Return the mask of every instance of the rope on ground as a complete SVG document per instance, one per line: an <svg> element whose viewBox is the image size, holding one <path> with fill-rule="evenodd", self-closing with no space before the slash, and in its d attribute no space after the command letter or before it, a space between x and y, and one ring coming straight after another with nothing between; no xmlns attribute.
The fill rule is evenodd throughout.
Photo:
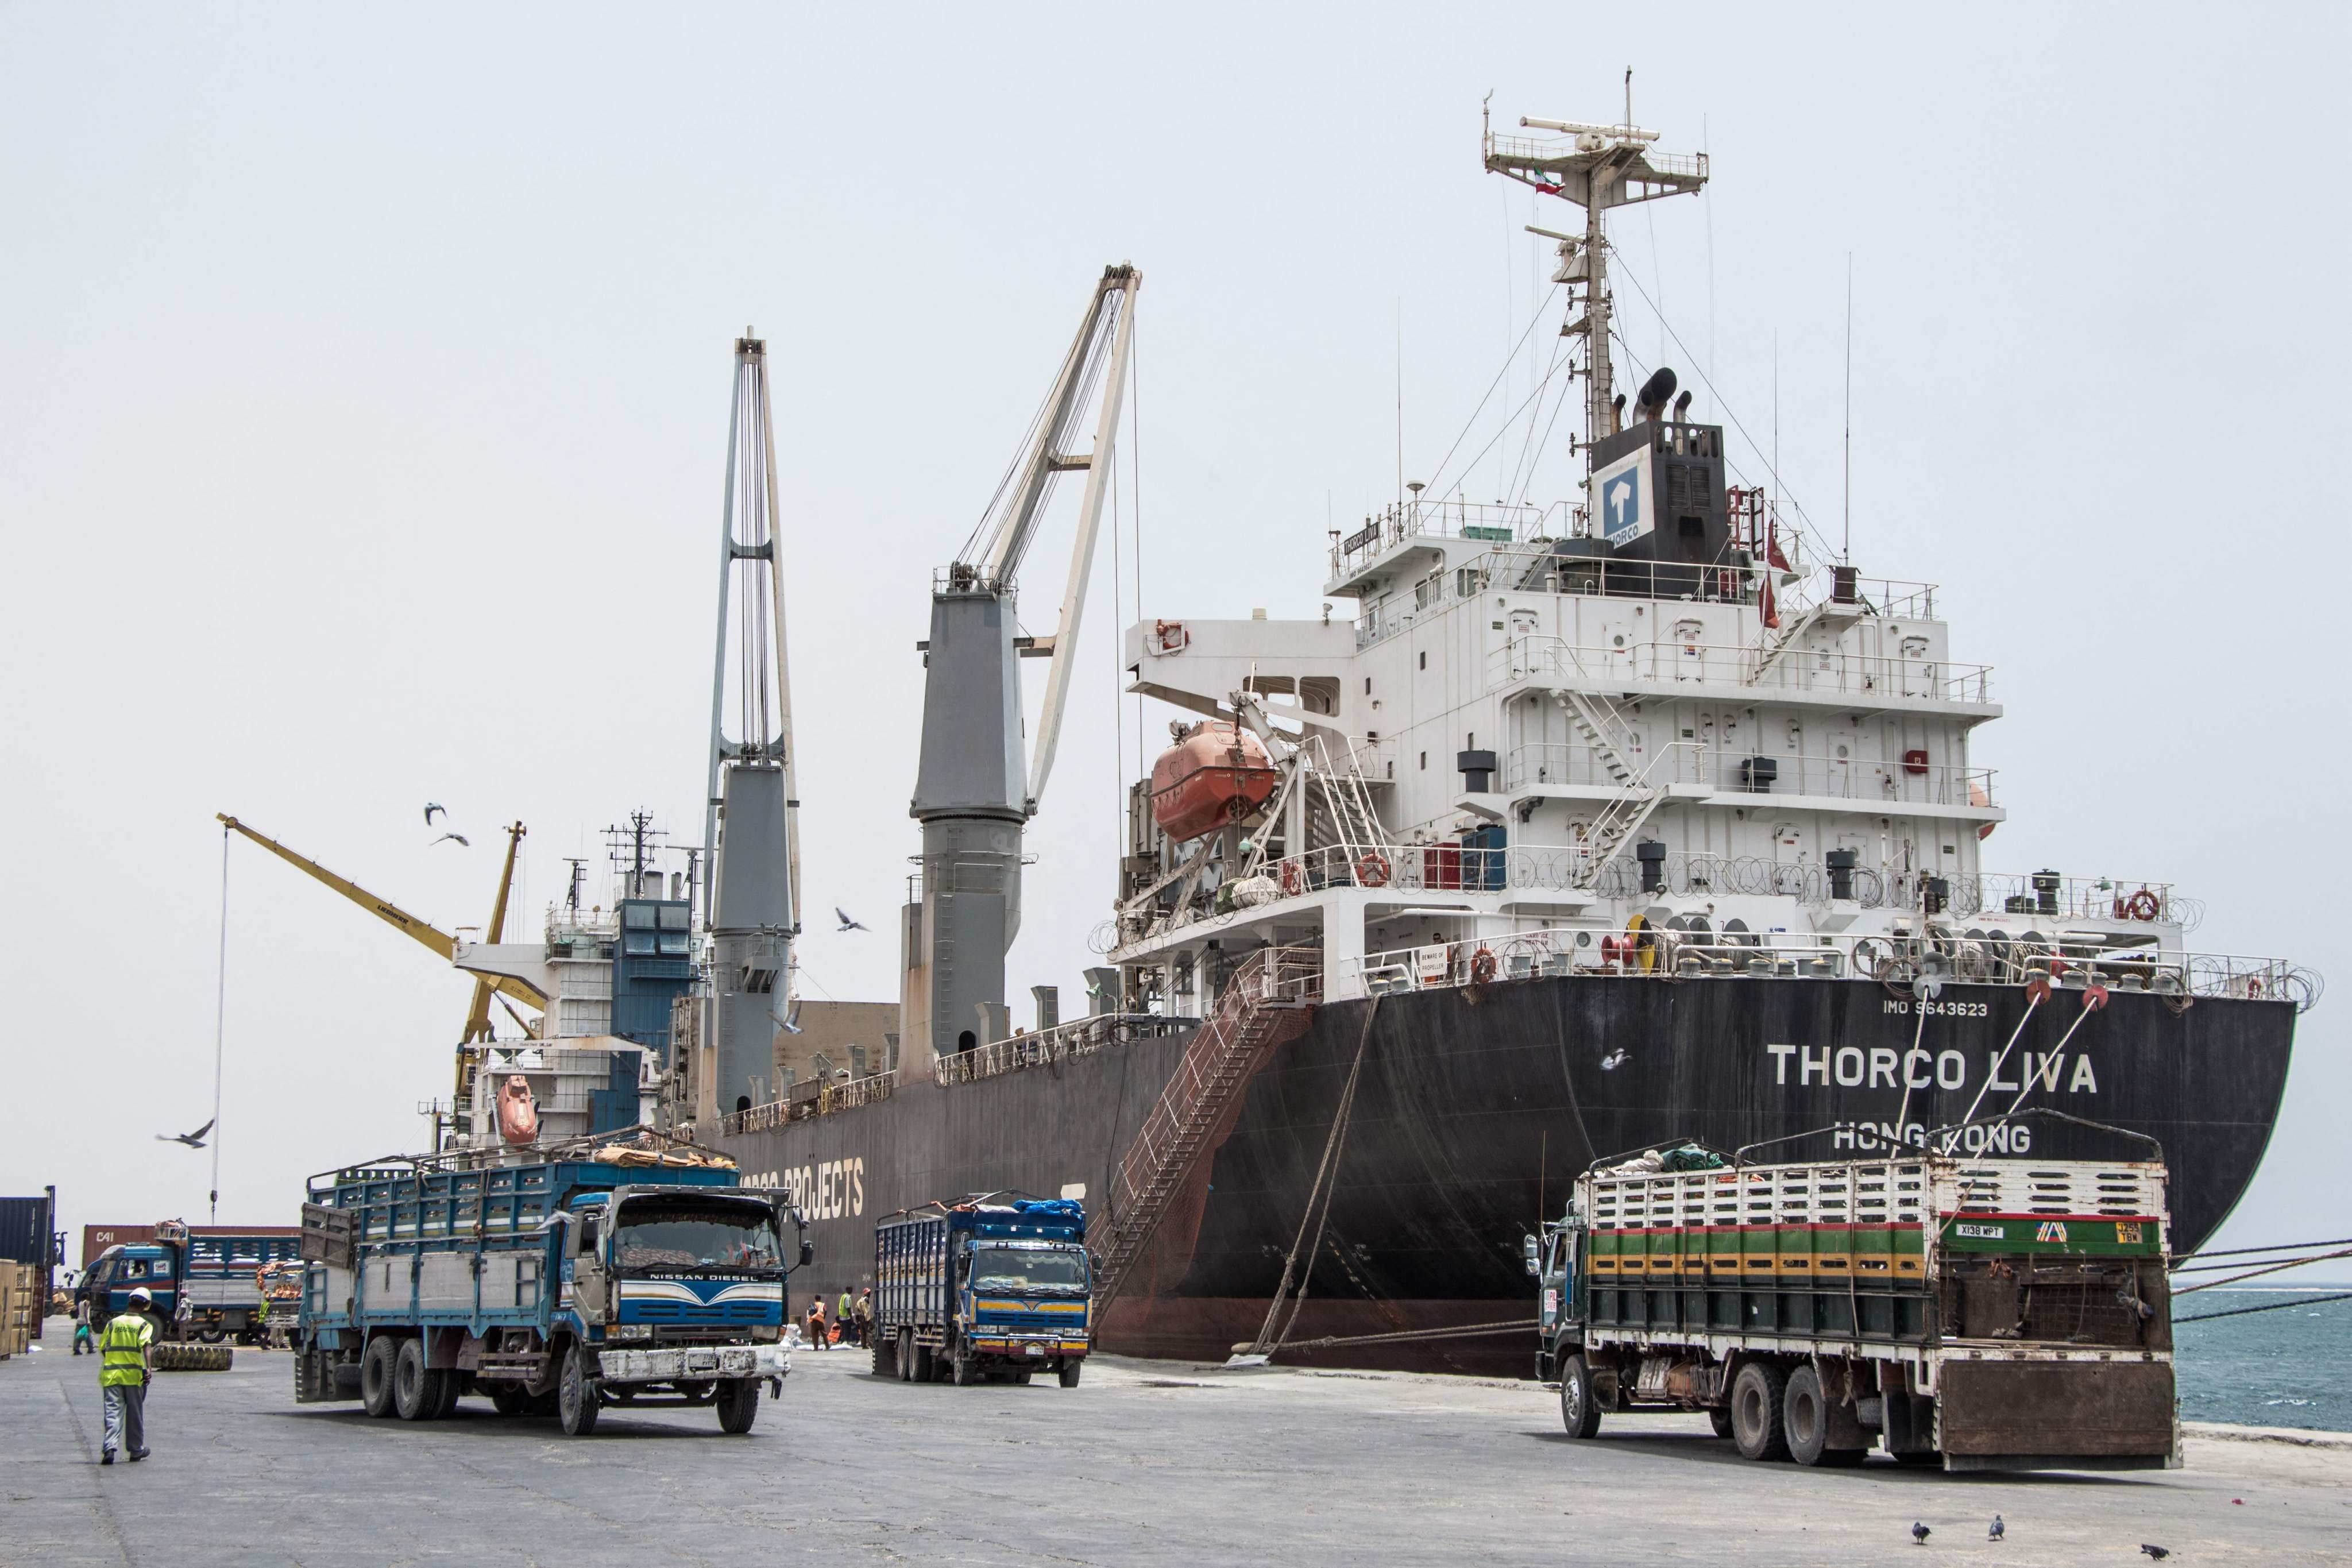
<svg viewBox="0 0 2352 1568"><path fill-rule="evenodd" d="M2352 1292L2342 1292L2257 1306L2201 1314L2174 1320L2174 1327L2187 1323L2335 1301L2352 1300Z"/></svg>
<svg viewBox="0 0 2352 1568"><path fill-rule="evenodd" d="M1424 1330L1413 1330L1350 1336L1329 1336L1312 1340L1286 1342L1276 1348L1286 1351L1307 1351L1338 1346L1473 1337L1535 1330L1542 1326L1539 1319L1531 1319L1502 1322Z"/></svg>

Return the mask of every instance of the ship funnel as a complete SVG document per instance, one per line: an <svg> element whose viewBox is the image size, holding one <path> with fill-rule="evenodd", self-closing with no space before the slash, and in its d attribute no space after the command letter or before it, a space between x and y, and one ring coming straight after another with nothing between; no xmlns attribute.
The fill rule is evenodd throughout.
<svg viewBox="0 0 2352 1568"><path fill-rule="evenodd" d="M1612 435L1621 432L1622 427L1622 417L1626 398L1624 394L1617 393L1612 400L1611 410Z"/></svg>
<svg viewBox="0 0 2352 1568"><path fill-rule="evenodd" d="M1642 385L1637 401L1637 418L1654 420L1661 417L1668 401L1674 396L1677 384L1676 374L1670 367L1661 367Z"/></svg>
<svg viewBox="0 0 2352 1568"><path fill-rule="evenodd" d="M1693 393L1685 388L1675 400L1674 406L1675 416L1677 422L1686 422L1689 406L1693 400Z"/></svg>

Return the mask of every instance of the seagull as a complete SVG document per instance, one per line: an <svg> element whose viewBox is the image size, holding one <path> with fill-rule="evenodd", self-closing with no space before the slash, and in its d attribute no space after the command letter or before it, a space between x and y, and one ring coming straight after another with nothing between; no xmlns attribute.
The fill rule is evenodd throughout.
<svg viewBox="0 0 2352 1568"><path fill-rule="evenodd" d="M2000 1541L2005 1538L2005 1525L2000 1515L1997 1513L1989 1527L1988 1541Z"/></svg>
<svg viewBox="0 0 2352 1568"><path fill-rule="evenodd" d="M448 832L433 841L429 847L441 842L453 840L462 847L470 847L469 840L463 836L454 832Z"/></svg>
<svg viewBox="0 0 2352 1568"><path fill-rule="evenodd" d="M1623 1048L1620 1048L1602 1058L1600 1065L1604 1071L1613 1070L1625 1063L1630 1058L1630 1050Z"/></svg>
<svg viewBox="0 0 2352 1568"><path fill-rule="evenodd" d="M2169 1550L2161 1546L2143 1542L2138 1549L2153 1560L2160 1562L2170 1554Z"/></svg>
<svg viewBox="0 0 2352 1568"><path fill-rule="evenodd" d="M845 933L851 931L866 931L870 929L861 922L855 920L847 914L845 910L836 906L835 913L839 921L838 931Z"/></svg>
<svg viewBox="0 0 2352 1568"><path fill-rule="evenodd" d="M194 1149L206 1147L205 1139L215 1125L215 1121L209 1121L194 1131L174 1135L155 1134L157 1141L177 1142Z"/></svg>
<svg viewBox="0 0 2352 1568"><path fill-rule="evenodd" d="M440 804L428 802L424 808L425 821L427 826L431 826L436 813L446 816L446 808Z"/></svg>
<svg viewBox="0 0 2352 1568"><path fill-rule="evenodd" d="M1932 1531L1922 1522L1915 1521L1910 1531L1916 1543L1924 1545Z"/></svg>

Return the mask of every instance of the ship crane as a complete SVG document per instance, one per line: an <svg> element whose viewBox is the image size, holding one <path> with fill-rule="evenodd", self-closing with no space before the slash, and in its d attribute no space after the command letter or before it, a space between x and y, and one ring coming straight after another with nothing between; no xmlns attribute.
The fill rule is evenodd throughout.
<svg viewBox="0 0 2352 1568"><path fill-rule="evenodd" d="M459 944L455 937L226 814L216 814L226 829L240 834L386 922L446 960L457 961ZM494 1035L488 1010L494 994L545 1013L550 1000L538 987L513 976L476 972L474 990L457 1057L454 1102L462 1108L470 1099L475 1058L466 1047L489 1042ZM508 826L509 843L486 935L493 945L502 940L520 841L527 830L520 820ZM502 999L501 1004L529 1037L538 1037L542 1025L525 1019Z"/></svg>
<svg viewBox="0 0 2352 1568"><path fill-rule="evenodd" d="M933 584L919 780L909 813L922 825L922 917L915 941L923 952L922 973L908 975L900 1037L946 1056L1003 1034L1004 957L1019 926L1023 827L1036 812L1053 768L1072 675L1127 382L1139 271L1123 263L1105 268L1052 386L993 499L955 560ZM1015 584L1059 476L1081 471L1087 475L1064 593L1053 633L1037 638L1016 636ZM1023 656L1048 658L1042 712L1024 768L1023 700L1016 660ZM1095 413L1092 448L1077 447L1090 409Z"/></svg>
<svg viewBox="0 0 2352 1568"><path fill-rule="evenodd" d="M748 331L735 342L735 372L724 501L703 858L710 869L702 909L710 945L710 1040L715 1048L709 1100L720 1112L746 1110L766 1097L778 1033L791 1030L792 941L799 933L800 879L795 750L793 737L777 480L765 342ZM730 733L730 689L736 698Z"/></svg>

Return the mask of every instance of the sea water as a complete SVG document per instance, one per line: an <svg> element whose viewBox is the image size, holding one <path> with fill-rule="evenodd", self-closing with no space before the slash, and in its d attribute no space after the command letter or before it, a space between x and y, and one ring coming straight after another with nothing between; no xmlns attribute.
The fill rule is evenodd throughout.
<svg viewBox="0 0 2352 1568"><path fill-rule="evenodd" d="M2182 1418L2188 1420L2352 1432L2352 1300L2314 1301L2310 1299L2352 1287L2318 1287L2307 1291L2254 1289L2214 1289L2174 1299L2177 1384ZM2182 1321L2196 1315L2301 1301L2310 1303L2198 1322Z"/></svg>

